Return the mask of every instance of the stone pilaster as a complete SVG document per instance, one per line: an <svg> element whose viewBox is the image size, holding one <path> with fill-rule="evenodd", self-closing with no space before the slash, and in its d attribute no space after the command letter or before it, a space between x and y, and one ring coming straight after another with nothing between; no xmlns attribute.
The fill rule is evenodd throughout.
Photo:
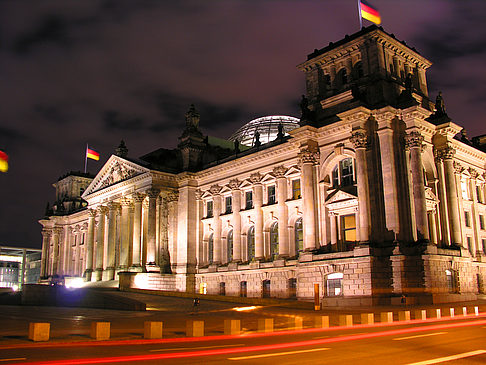
<svg viewBox="0 0 486 365"><path fill-rule="evenodd" d="M168 248L170 260L171 271L175 269L175 266L178 259L178 204L179 196L178 192L175 191L167 194L168 212Z"/></svg>
<svg viewBox="0 0 486 365"><path fill-rule="evenodd" d="M417 240L424 240L428 241L430 237L429 232L427 216L426 201L424 181L422 158L423 143L424 137L417 131L411 131L406 137L406 141L407 147L410 151L410 167L412 178L412 186L415 215L415 219L417 230Z"/></svg>
<svg viewBox="0 0 486 365"><path fill-rule="evenodd" d="M214 226L213 246L214 250L213 255L213 264L219 265L223 263L223 259L222 234L222 224L220 216L222 209L222 199L220 193L221 187L217 185L212 185L209 192L213 195L213 228Z"/></svg>
<svg viewBox="0 0 486 365"><path fill-rule="evenodd" d="M368 142L365 130L360 128L353 131L350 140L353 144L356 152L356 174L358 198L358 210L359 224L358 228L359 240L360 243L369 243L370 228L369 219L370 214L369 191L367 167L366 154L366 150Z"/></svg>
<svg viewBox="0 0 486 365"><path fill-rule="evenodd" d="M93 265L93 261L95 233L95 219L97 212L95 209L89 209L88 212L89 217L88 220L88 229L87 233L86 252L86 258L85 263L86 261L85 268L86 266L85 275L85 281L92 281Z"/></svg>
<svg viewBox="0 0 486 365"><path fill-rule="evenodd" d="M147 193L149 201L148 202L148 209L147 250L147 271L154 272L159 272L160 270L156 262L156 202L158 195L159 197L160 190L156 189L150 189Z"/></svg>
<svg viewBox="0 0 486 365"><path fill-rule="evenodd" d="M46 279L48 276L48 253L52 234L52 230L48 228L44 228L41 233L43 238L42 243L41 269L40 275L40 279Z"/></svg>
<svg viewBox="0 0 486 365"><path fill-rule="evenodd" d="M129 261L129 249L130 237L129 239L130 229L129 225L130 219L130 209L133 205L132 201L126 197L121 200L121 220L120 247L119 270L124 271L128 269Z"/></svg>
<svg viewBox="0 0 486 365"><path fill-rule="evenodd" d="M62 233L62 228L60 227L55 227L53 230L52 242L53 250L52 254L53 260L52 271L52 275L59 275L60 259L60 236Z"/></svg>
<svg viewBox="0 0 486 365"><path fill-rule="evenodd" d="M161 198L160 213L160 244L159 263L160 269L162 273L170 273L170 264L168 244L169 240L168 231L168 210L169 210L167 197L163 197L165 198Z"/></svg>
<svg viewBox="0 0 486 365"><path fill-rule="evenodd" d="M141 250L142 240L141 242L142 234L142 203L145 198L145 194L136 193L132 196L134 204L133 227L132 252L132 263L130 269L134 271L141 271Z"/></svg>
<svg viewBox="0 0 486 365"><path fill-rule="evenodd" d="M318 247L316 213L316 207L315 203L317 199L315 188L316 186L315 167L318 163L319 159L319 152L317 147L306 146L299 152L299 160L302 172L301 179L303 206L303 223L304 245L304 251L312 251Z"/></svg>
<svg viewBox="0 0 486 365"><path fill-rule="evenodd" d="M104 280L114 280L115 268L115 258L116 232L117 224L116 226L117 217L117 213L120 205L113 202L111 202L107 205L108 211L108 224L107 247L107 265L106 269L104 273Z"/></svg>
<svg viewBox="0 0 486 365"><path fill-rule="evenodd" d="M104 243L105 236L105 228L106 214L108 210L106 206L101 206L97 208L99 217L97 233L96 258L95 281L102 281L103 269L104 254L105 242Z"/></svg>
<svg viewBox="0 0 486 365"><path fill-rule="evenodd" d="M254 173L250 175L250 180L253 184L253 201L255 213L255 260L262 260L265 255L264 243L263 232L263 212L262 208L263 204L263 187L261 183L261 175L258 173Z"/></svg>
<svg viewBox="0 0 486 365"><path fill-rule="evenodd" d="M479 218L477 202L478 200L476 188L476 184L477 178L479 174L475 169L469 168L470 179L469 182L469 187L471 194L472 202L471 207L472 205L471 218L472 226L474 234L472 240L474 245L473 256L477 256L481 255L481 251L479 237L480 232L479 229Z"/></svg>
<svg viewBox="0 0 486 365"><path fill-rule="evenodd" d="M290 254L289 236L288 223L288 209L286 204L287 196L288 196L287 189L287 180L285 174L287 170L284 166L280 165L273 169L273 173L276 178L277 182L277 198L278 206L277 210L278 220L279 251L279 257L288 257Z"/></svg>
<svg viewBox="0 0 486 365"><path fill-rule="evenodd" d="M241 234L241 216L240 212L241 208L241 192L239 188L240 182L236 179L232 179L234 180L230 180L229 185L232 190L232 198L233 220L233 262L242 262Z"/></svg>

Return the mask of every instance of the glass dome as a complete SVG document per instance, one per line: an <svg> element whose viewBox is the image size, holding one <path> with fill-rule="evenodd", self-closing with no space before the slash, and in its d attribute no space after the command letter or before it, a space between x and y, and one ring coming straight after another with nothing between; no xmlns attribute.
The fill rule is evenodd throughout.
<svg viewBox="0 0 486 365"><path fill-rule="evenodd" d="M236 131L229 139L232 141L238 140L242 144L250 147L253 146L255 137L255 132L258 131L260 135L260 141L262 144L267 143L276 139L278 134L278 127L281 122L285 136L288 132L299 127L299 119L291 116L265 116L253 120L247 123Z"/></svg>

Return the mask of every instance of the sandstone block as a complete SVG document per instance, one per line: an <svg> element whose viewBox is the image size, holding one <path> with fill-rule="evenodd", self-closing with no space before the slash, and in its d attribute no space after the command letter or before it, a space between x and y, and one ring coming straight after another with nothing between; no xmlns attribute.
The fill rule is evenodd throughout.
<svg viewBox="0 0 486 365"><path fill-rule="evenodd" d="M193 320L190 320L186 321L186 336L189 337L200 337L204 336L204 321Z"/></svg>
<svg viewBox="0 0 486 365"><path fill-rule="evenodd" d="M92 322L91 324L90 337L96 340L108 340L110 337L110 322Z"/></svg>
<svg viewBox="0 0 486 365"><path fill-rule="evenodd" d="M47 341L49 340L50 332L50 323L32 322L30 323L29 324L29 334L28 338L33 341L35 342L42 341Z"/></svg>
<svg viewBox="0 0 486 365"><path fill-rule="evenodd" d="M162 338L163 326L163 322L151 321L145 321L144 324L144 338L147 339L158 339Z"/></svg>

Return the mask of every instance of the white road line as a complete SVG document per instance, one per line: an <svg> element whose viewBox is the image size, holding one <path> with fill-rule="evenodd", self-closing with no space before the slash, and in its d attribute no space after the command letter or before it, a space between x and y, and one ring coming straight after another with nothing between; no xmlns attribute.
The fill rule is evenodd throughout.
<svg viewBox="0 0 486 365"><path fill-rule="evenodd" d="M316 336L318 337L313 337L313 339L319 339L328 338L331 336Z"/></svg>
<svg viewBox="0 0 486 365"><path fill-rule="evenodd" d="M445 334L448 332L437 332L435 333L431 333L418 335L405 337L395 338L392 339L394 340L404 340L418 338L432 336Z"/></svg>
<svg viewBox="0 0 486 365"><path fill-rule="evenodd" d="M15 361L26 360L26 358L10 358L8 359L0 359L0 362L11 361Z"/></svg>
<svg viewBox="0 0 486 365"><path fill-rule="evenodd" d="M455 360L468 357L484 354L486 353L486 350L476 350L478 351L473 351L455 355L444 357L429 360L406 364L409 365L426 365L435 364L443 362Z"/></svg>
<svg viewBox="0 0 486 365"><path fill-rule="evenodd" d="M271 357L276 356L280 356L296 354L302 353L313 352L328 350L331 348L320 348L316 349L313 349L303 350L284 352L266 354L238 357L228 358L228 360L243 360L259 358Z"/></svg>
<svg viewBox="0 0 486 365"><path fill-rule="evenodd" d="M213 346L193 347L182 347L174 348L158 349L148 350L151 352L159 352L168 351L187 350L196 350L201 349L220 348L231 347L244 346L244 344L233 344L229 345L221 345Z"/></svg>

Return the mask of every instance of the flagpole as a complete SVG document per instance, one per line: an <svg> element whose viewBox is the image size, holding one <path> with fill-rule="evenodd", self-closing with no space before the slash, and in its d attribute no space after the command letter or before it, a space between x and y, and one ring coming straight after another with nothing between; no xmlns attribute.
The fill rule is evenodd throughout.
<svg viewBox="0 0 486 365"><path fill-rule="evenodd" d="M86 145L85 157L85 161L84 172L86 175L87 171L87 156L88 146L88 142Z"/></svg>
<svg viewBox="0 0 486 365"><path fill-rule="evenodd" d="M360 0L357 1L358 9L358 13L360 24L360 31L362 28L362 20L361 9Z"/></svg>

